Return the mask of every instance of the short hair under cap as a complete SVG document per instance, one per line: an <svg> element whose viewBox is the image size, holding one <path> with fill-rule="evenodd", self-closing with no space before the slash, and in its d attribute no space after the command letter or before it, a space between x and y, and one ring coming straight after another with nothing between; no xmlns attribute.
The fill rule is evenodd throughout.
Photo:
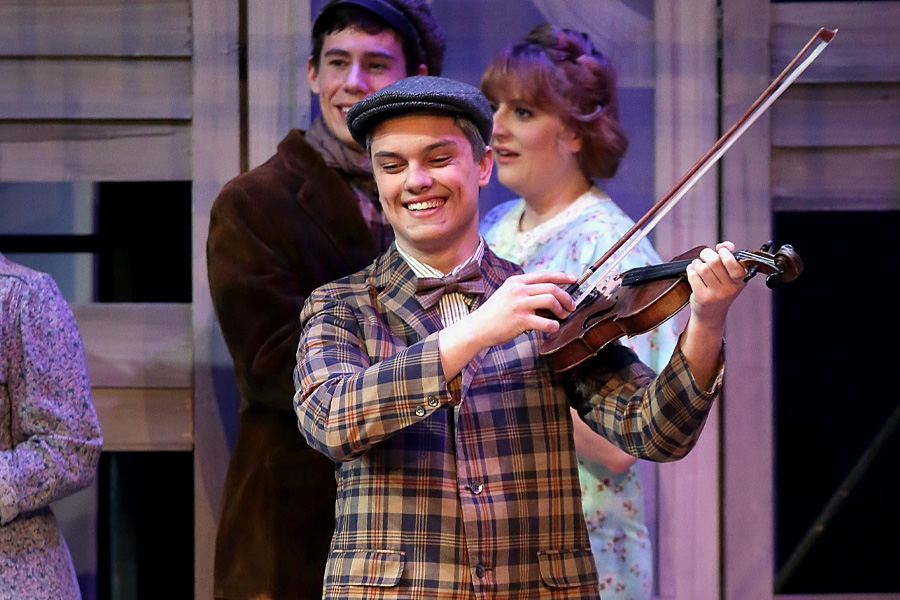
<svg viewBox="0 0 900 600"><path fill-rule="evenodd" d="M347 122L348 128L355 141L365 148L367 135L375 126L387 118L417 112L433 112L446 113L451 116L457 115L468 119L475 125L487 146L490 142L493 125L492 111L489 101L477 87L448 78L429 76L415 76L403 79L388 85L372 95L354 104L348 113Z"/></svg>
<svg viewBox="0 0 900 600"><path fill-rule="evenodd" d="M424 0L330 0L322 8L313 25L314 38L327 20L327 15L334 9L344 6L352 6L364 9L378 16L390 27L415 48L418 62L412 67L417 68L419 64L425 64L429 74L438 75L442 72L446 43L443 30L435 20L429 4Z"/></svg>

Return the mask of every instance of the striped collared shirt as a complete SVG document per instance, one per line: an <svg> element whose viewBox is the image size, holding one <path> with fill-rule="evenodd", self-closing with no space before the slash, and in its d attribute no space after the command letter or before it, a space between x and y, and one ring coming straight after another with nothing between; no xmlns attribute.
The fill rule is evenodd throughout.
<svg viewBox="0 0 900 600"><path fill-rule="evenodd" d="M447 327L469 314L471 302L465 295L459 292L443 294L438 303L438 308L443 326ZM417 278L422 277L443 277L444 273L416 259L407 253L397 243L397 250L407 263ZM474 261L480 264L484 253L484 241L481 237L477 250L471 257L453 269L452 273L456 273L466 265Z"/></svg>

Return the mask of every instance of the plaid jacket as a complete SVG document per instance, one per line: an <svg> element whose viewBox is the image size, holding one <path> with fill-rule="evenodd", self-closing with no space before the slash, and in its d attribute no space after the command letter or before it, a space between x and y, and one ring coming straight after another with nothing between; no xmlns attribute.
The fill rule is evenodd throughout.
<svg viewBox="0 0 900 600"><path fill-rule="evenodd" d="M583 519L569 405L575 406L591 426L637 456L662 461L684 457L699 435L715 395L697 390L679 351L658 378L623 346L613 343L584 368L562 375L553 373L539 357L536 334L522 335L507 344L484 350L450 383L443 378L437 335L441 325L437 309L423 310L414 295L415 275L393 247L364 270L316 290L303 308L294 404L301 431L310 444L337 462L336 526L324 583L325 599L538 599L598 599L598 579ZM519 269L487 250L482 263L488 296Z"/></svg>

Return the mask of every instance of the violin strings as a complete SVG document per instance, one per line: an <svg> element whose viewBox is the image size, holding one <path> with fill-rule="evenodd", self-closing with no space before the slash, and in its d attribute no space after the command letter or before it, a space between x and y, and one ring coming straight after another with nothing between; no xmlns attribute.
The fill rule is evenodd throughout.
<svg viewBox="0 0 900 600"><path fill-rule="evenodd" d="M685 274L687 266L691 263L693 258L631 269L622 273L621 286L628 286L676 277ZM758 255L752 252L740 250L734 253L735 258L741 261L754 261L761 265L769 267L778 273L780 270L773 258Z"/></svg>

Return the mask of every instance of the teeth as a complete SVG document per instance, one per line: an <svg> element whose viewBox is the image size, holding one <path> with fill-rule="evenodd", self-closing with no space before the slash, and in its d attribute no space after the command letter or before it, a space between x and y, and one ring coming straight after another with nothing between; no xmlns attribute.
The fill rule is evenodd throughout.
<svg viewBox="0 0 900 600"><path fill-rule="evenodd" d="M427 201L411 203L407 205L407 209L415 211L421 210L425 210L439 207L444 203L443 200L430 200L432 201Z"/></svg>

